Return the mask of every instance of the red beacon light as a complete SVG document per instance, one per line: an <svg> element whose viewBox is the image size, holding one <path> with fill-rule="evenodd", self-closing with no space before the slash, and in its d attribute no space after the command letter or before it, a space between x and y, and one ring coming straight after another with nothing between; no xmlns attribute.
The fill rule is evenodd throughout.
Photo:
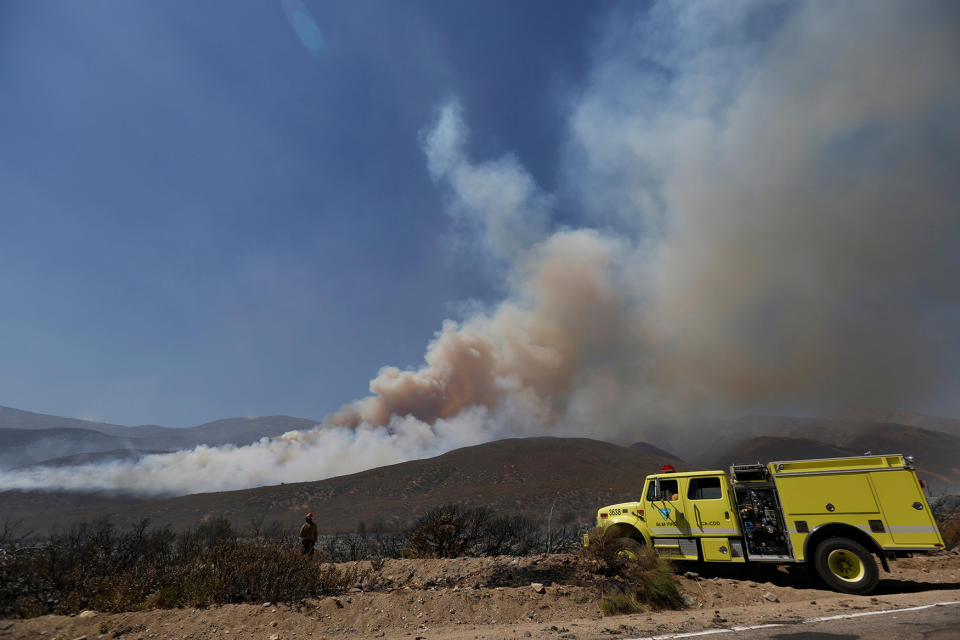
<svg viewBox="0 0 960 640"><path fill-rule="evenodd" d="M660 470L662 474L663 473L676 473L676 468L671 465L667 464L662 466Z"/></svg>

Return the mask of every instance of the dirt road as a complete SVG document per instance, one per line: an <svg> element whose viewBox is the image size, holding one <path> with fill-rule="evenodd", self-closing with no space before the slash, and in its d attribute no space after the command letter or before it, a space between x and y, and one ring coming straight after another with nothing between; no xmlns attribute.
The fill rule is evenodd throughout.
<svg viewBox="0 0 960 640"><path fill-rule="evenodd" d="M222 638L232 640L278 640L382 638L444 640L486 640L540 638L570 640L645 637L727 627L799 621L815 617L907 607L960 600L960 554L946 553L897 561L872 596L846 596L822 589L812 576L771 569L746 572L732 568L683 567L697 573L678 578L689 605L685 610L647 611L628 616L602 617L597 606L604 579L585 574L581 559L566 555L438 560L389 560L365 582L342 596L308 601L298 606L263 604L226 605L201 609L154 610L112 614L89 612L74 616L48 616L27 620L0 620L0 639L74 640L79 637L132 640Z"/></svg>

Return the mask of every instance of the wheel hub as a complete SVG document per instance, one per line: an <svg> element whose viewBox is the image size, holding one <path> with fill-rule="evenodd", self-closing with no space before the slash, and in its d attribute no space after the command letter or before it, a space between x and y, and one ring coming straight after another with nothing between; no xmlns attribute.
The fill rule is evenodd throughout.
<svg viewBox="0 0 960 640"><path fill-rule="evenodd" d="M833 575L847 582L856 582L863 578L865 572L865 568L863 563L857 555L847 550L841 549L836 549L829 554L828 559L828 566Z"/></svg>
<svg viewBox="0 0 960 640"><path fill-rule="evenodd" d="M638 559L638 555L632 551L627 549L624 549L617 552L616 556L618 559L625 560L635 561Z"/></svg>

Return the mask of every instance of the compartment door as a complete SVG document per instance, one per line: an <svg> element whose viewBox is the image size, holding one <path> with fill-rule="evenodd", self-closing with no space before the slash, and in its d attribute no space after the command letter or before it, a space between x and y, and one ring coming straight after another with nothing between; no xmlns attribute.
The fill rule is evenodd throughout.
<svg viewBox="0 0 960 640"><path fill-rule="evenodd" d="M713 562L722 561L729 562L734 560L732 548L729 540L726 538L713 537L715 538L701 538L700 541L704 561ZM738 561L743 562L742 554Z"/></svg>
<svg viewBox="0 0 960 640"><path fill-rule="evenodd" d="M914 473L906 470L896 471L872 472L870 476L880 502L885 522L895 543L904 546L932 546L938 543L943 543L936 524Z"/></svg>

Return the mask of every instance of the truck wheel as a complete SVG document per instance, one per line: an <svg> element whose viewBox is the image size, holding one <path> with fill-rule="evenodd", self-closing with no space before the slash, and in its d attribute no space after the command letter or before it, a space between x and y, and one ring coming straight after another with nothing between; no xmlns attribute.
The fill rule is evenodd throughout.
<svg viewBox="0 0 960 640"><path fill-rule="evenodd" d="M604 552L605 558L610 565L615 566L621 566L628 562L636 561L639 558L643 545L635 539L625 537L613 539L606 544Z"/></svg>
<svg viewBox="0 0 960 640"><path fill-rule="evenodd" d="M814 565L819 576L832 588L843 593L861 595L869 593L876 587L879 577L877 565L871 553L858 543L846 538L829 538L817 547L814 554Z"/></svg>

